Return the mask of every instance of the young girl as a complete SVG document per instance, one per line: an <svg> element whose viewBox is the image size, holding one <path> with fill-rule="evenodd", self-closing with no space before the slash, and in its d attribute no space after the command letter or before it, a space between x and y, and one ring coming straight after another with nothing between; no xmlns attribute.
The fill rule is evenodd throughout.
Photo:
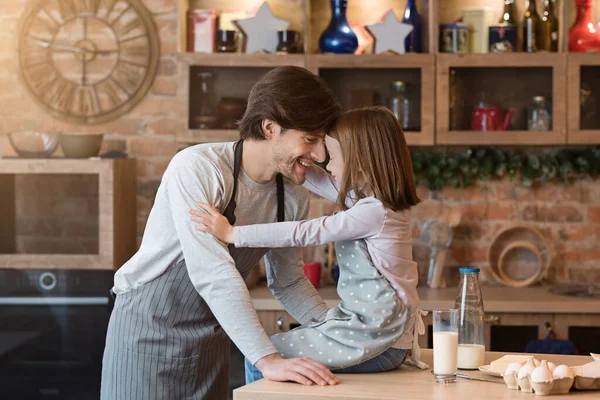
<svg viewBox="0 0 600 400"><path fill-rule="evenodd" d="M325 139L330 158L327 168L330 174L315 166L310 167L304 186L315 193L337 202L343 211L313 220L232 227L220 213L210 205L198 203L204 210L191 210L192 220L203 223L196 228L214 235L221 240L239 247L283 247L320 245L334 241L340 270L337 290L341 300L340 304L328 311L325 318L273 336L271 340L284 358L308 357L337 372L376 372L394 369L402 364L411 348L413 358L408 362L422 368L428 368L419 359L418 335L425 333L417 291L418 275L416 262L412 261L412 240L409 209L420 201L417 197L410 155L400 124L391 111L383 107L367 107L345 112ZM260 372L247 362L247 383L261 377Z"/></svg>

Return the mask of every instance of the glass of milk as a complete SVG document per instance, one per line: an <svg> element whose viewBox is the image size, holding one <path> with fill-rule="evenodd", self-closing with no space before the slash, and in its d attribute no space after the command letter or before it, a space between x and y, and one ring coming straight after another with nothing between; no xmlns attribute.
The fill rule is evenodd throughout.
<svg viewBox="0 0 600 400"><path fill-rule="evenodd" d="M455 382L456 380L458 353L458 323L459 309L433 310L433 353L434 357L433 366L433 372L437 381L443 383Z"/></svg>

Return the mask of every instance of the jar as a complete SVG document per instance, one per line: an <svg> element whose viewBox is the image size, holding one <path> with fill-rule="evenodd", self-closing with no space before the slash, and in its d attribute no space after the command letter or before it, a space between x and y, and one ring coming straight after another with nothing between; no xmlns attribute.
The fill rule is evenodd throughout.
<svg viewBox="0 0 600 400"><path fill-rule="evenodd" d="M480 272L479 268L469 267L459 268L460 278L459 290L455 302L455 309L459 309L458 324L458 358L457 367L460 369L476 369L485 363L484 317L484 306L478 278Z"/></svg>
<svg viewBox="0 0 600 400"><path fill-rule="evenodd" d="M219 29L217 32L217 36L216 51L221 52L233 53L237 51L237 31L233 30L223 30Z"/></svg>
<svg viewBox="0 0 600 400"><path fill-rule="evenodd" d="M408 97L406 84L402 81L393 81L390 86L390 91L388 101L388 106L400 123L403 130L415 130L411 116L412 102Z"/></svg>
<svg viewBox="0 0 600 400"><path fill-rule="evenodd" d="M214 74L210 72L201 72L197 74L199 90L196 102L191 102L196 104L193 120L194 124L193 129L209 129L213 128L216 120L216 113L214 95Z"/></svg>
<svg viewBox="0 0 600 400"><path fill-rule="evenodd" d="M531 107L528 113L528 130L533 131L547 131L551 130L551 113L550 108L544 96L535 96Z"/></svg>
<svg viewBox="0 0 600 400"><path fill-rule="evenodd" d="M278 31L278 45L276 49L276 53L281 54L293 54L299 52L300 32L292 30L283 29Z"/></svg>

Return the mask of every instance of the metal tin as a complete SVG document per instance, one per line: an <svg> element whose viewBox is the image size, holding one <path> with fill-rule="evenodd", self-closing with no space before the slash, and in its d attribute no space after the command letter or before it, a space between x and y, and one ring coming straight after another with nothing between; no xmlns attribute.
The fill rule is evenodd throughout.
<svg viewBox="0 0 600 400"><path fill-rule="evenodd" d="M500 53L517 51L517 25L501 25L499 26L489 26L489 51L492 53Z"/></svg>
<svg viewBox="0 0 600 400"><path fill-rule="evenodd" d="M454 22L456 23L442 24L440 27L440 51L448 53L464 53L468 52L468 26L466 23Z"/></svg>

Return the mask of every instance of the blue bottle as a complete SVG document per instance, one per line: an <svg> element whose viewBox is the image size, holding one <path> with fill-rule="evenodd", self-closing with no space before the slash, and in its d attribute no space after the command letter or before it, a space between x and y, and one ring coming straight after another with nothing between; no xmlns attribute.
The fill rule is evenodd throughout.
<svg viewBox="0 0 600 400"><path fill-rule="evenodd" d="M413 30L405 40L405 46L406 52L411 52L422 53L422 25L421 18L417 11L416 6L416 0L407 0L407 1L402 22L413 26Z"/></svg>
<svg viewBox="0 0 600 400"><path fill-rule="evenodd" d="M347 0L331 0L331 4L332 16L329 24L325 30L321 35L319 41L319 46L321 53L353 54L358 47L358 40L348 23L346 18Z"/></svg>

